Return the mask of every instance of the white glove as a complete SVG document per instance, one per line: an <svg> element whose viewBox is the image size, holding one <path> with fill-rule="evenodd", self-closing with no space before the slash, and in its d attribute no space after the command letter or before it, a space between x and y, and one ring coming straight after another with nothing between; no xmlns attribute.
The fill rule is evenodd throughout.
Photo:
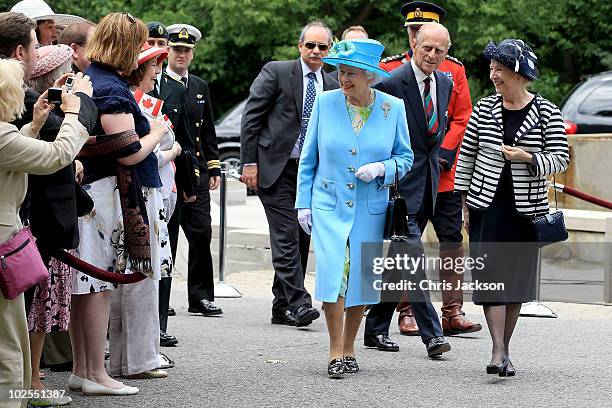
<svg viewBox="0 0 612 408"><path fill-rule="evenodd" d="M311 234L312 220L312 214L310 209L306 208L302 208L297 210L298 212L298 221L303 230L309 235Z"/></svg>
<svg viewBox="0 0 612 408"><path fill-rule="evenodd" d="M371 182L374 178L384 176L385 174L385 165L381 162L375 162L373 163L369 163L364 165L359 168L355 175L360 179L365 182Z"/></svg>

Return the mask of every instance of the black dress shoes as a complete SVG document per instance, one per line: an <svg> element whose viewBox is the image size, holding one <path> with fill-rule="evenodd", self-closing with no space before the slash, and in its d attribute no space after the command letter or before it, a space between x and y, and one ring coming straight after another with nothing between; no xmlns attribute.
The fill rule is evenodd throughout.
<svg viewBox="0 0 612 408"><path fill-rule="evenodd" d="M451 347L447 340L443 337L439 336L440 337L434 337L429 340L426 347L429 358L434 358L438 357L443 353L450 351Z"/></svg>
<svg viewBox="0 0 612 408"><path fill-rule="evenodd" d="M296 326L301 327L306 326L312 323L312 322L320 317L320 312L308 304L304 304L298 308L294 314Z"/></svg>
<svg viewBox="0 0 612 408"><path fill-rule="evenodd" d="M502 362L498 364L493 364L487 365L486 370L487 374L497 374L501 377L510 377L515 375L516 371L512 365L512 364L507 356L505 356Z"/></svg>
<svg viewBox="0 0 612 408"><path fill-rule="evenodd" d="M271 323L281 325L296 326L296 323L294 315L290 310L286 310L281 314L277 314L273 313L271 320Z"/></svg>
<svg viewBox="0 0 612 408"><path fill-rule="evenodd" d="M391 340L388 335L364 335L364 346L370 348L376 348L380 351L384 351L395 352L399 351L399 345Z"/></svg>
<svg viewBox="0 0 612 408"><path fill-rule="evenodd" d="M170 347L174 346L178 344L178 341L176 337L168 334L164 331L160 330L160 346L165 347Z"/></svg>
<svg viewBox="0 0 612 408"><path fill-rule="evenodd" d="M188 311L190 313L200 313L205 316L210 316L219 315L223 313L222 309L210 301L206 299L201 299L197 304L189 306Z"/></svg>
<svg viewBox="0 0 612 408"><path fill-rule="evenodd" d="M170 307L168 309L168 316L176 316L176 313L174 308Z"/></svg>

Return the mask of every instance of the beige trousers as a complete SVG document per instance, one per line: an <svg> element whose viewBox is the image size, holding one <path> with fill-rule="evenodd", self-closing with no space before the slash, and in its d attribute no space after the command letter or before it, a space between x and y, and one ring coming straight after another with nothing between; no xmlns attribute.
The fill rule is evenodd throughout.
<svg viewBox="0 0 612 408"><path fill-rule="evenodd" d="M28 399L19 400L10 398L10 391L21 390L26 390L30 389L31 377L30 347L27 320L25 311L24 294L19 295L15 300L7 300L0 291L0 408L9 408L26 407Z"/></svg>
<svg viewBox="0 0 612 408"><path fill-rule="evenodd" d="M159 341L158 282L148 278L137 283L121 285L111 293L111 302L109 334L110 358L110 376L124 376L141 373L145 371L152 370L159 367Z"/></svg>

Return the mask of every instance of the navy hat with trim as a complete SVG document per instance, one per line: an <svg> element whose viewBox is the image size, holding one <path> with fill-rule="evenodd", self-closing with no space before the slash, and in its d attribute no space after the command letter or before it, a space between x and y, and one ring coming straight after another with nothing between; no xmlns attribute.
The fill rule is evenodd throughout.
<svg viewBox="0 0 612 408"><path fill-rule="evenodd" d="M531 47L522 40L518 39L505 39L496 45L493 41L490 41L485 48L483 53L486 58L495 60L522 76L531 81L535 80L539 78L538 59Z"/></svg>
<svg viewBox="0 0 612 408"><path fill-rule="evenodd" d="M149 22L146 24L148 29L149 34L149 38L163 38L168 39L169 37L168 32L166 28L163 24L159 22L153 21L154 22Z"/></svg>
<svg viewBox="0 0 612 408"><path fill-rule="evenodd" d="M446 15L446 11L441 7L432 3L421 1L414 1L405 4L401 7L400 12L405 18L405 26L428 23L441 23L441 19Z"/></svg>

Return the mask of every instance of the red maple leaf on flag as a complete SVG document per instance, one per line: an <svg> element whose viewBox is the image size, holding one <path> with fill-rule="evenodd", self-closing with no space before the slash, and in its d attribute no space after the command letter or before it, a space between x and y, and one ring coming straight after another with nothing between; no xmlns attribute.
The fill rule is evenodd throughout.
<svg viewBox="0 0 612 408"><path fill-rule="evenodd" d="M143 99L141 103L142 103L143 107L145 107L147 109L151 109L153 106L153 104L150 98L145 98L147 99Z"/></svg>

